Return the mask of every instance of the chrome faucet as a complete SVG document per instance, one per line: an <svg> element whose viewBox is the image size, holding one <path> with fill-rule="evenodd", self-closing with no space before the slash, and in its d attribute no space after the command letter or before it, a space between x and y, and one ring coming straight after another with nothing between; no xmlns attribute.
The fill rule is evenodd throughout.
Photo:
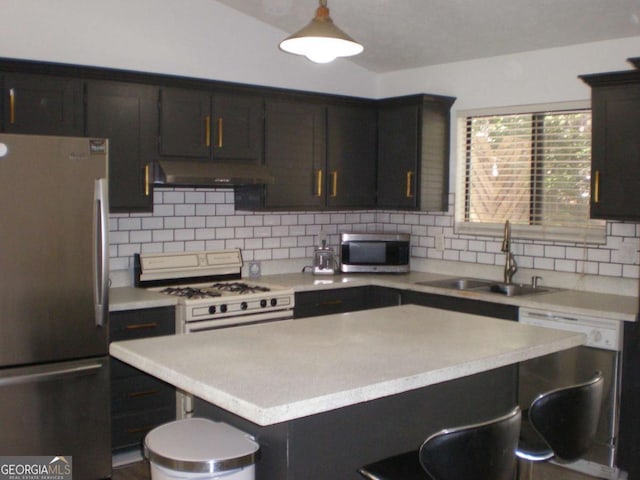
<svg viewBox="0 0 640 480"><path fill-rule="evenodd" d="M508 219L505 223L504 230L503 241L501 251L506 254L505 262L504 275L504 284L511 284L513 275L517 272L518 268L517 264L515 260L514 256L511 251L511 227L510 222Z"/></svg>

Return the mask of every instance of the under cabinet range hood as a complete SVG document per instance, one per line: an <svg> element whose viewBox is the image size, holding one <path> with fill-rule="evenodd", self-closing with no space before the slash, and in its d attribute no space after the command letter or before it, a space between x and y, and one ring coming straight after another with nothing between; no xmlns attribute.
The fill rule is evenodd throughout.
<svg viewBox="0 0 640 480"><path fill-rule="evenodd" d="M153 181L155 185L162 186L207 187L229 187L243 185L273 184L275 180L266 166L248 163L211 162L188 160L158 160L153 163Z"/></svg>

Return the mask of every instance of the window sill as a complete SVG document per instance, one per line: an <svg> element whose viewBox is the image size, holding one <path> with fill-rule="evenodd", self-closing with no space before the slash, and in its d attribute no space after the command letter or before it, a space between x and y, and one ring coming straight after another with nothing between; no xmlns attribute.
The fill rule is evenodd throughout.
<svg viewBox="0 0 640 480"><path fill-rule="evenodd" d="M601 245L606 243L606 225L596 226L589 228L574 228L548 227L511 224L512 237L518 240L524 239L531 240L562 242L566 242L576 244L588 244ZM489 236L502 238L504 231L504 224L483 224L463 222L456 222L454 228L455 234L464 235Z"/></svg>

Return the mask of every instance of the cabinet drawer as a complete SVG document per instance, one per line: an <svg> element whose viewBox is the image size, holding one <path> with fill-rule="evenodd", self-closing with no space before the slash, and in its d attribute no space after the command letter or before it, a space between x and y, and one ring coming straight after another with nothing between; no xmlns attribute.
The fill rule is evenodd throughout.
<svg viewBox="0 0 640 480"><path fill-rule="evenodd" d="M143 374L143 372L131 366L112 357L110 359L110 376L112 381L121 378L136 376Z"/></svg>
<svg viewBox="0 0 640 480"><path fill-rule="evenodd" d="M112 416L112 448L115 449L130 446L139 446L148 432L154 428L165 423L175 420L176 416L175 408L165 408L147 412L116 416Z"/></svg>
<svg viewBox="0 0 640 480"><path fill-rule="evenodd" d="M301 318L347 312L361 310L366 308L366 287L353 287L349 288L335 289L327 291L318 291L300 292L295 294L295 318Z"/></svg>
<svg viewBox="0 0 640 480"><path fill-rule="evenodd" d="M175 406L175 390L169 385L148 375L139 375L111 381L111 409L113 415L170 407Z"/></svg>
<svg viewBox="0 0 640 480"><path fill-rule="evenodd" d="M150 337L173 334L175 333L175 319L174 308L161 307L141 310L118 312L112 312L110 315L110 341L116 341Z"/></svg>

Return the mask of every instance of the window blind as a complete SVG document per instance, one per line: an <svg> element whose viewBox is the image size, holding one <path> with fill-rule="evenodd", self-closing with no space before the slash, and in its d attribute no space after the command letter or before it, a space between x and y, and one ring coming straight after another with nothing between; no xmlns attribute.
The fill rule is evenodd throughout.
<svg viewBox="0 0 640 480"><path fill-rule="evenodd" d="M464 206L457 213L457 225L471 234L477 224L476 233L481 233L489 225L503 224L507 219L529 238L568 237L574 241L576 233L585 239L604 238L604 222L589 219L591 156L591 113L589 109L558 110L549 110L499 114L471 115L463 117L459 126L464 147L463 157L461 162L463 179L457 203Z"/></svg>

